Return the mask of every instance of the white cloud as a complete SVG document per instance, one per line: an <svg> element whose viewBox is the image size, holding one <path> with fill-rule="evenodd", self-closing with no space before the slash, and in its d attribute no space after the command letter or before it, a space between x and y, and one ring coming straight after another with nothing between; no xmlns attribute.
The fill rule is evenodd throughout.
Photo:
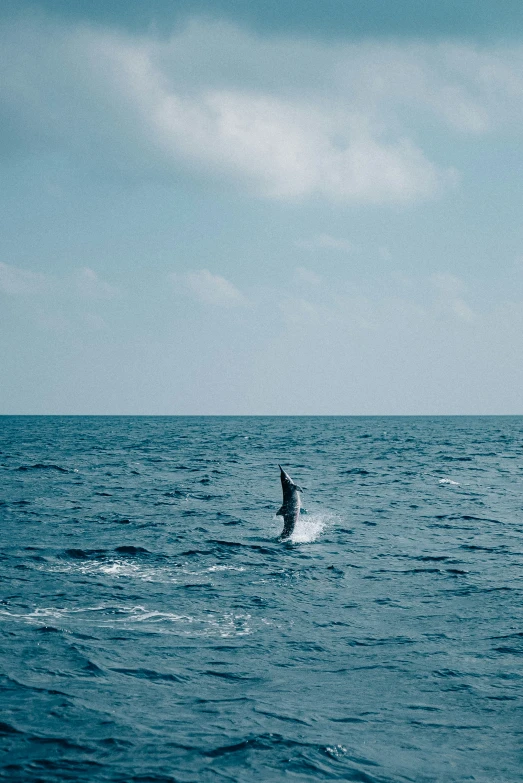
<svg viewBox="0 0 523 783"><path fill-rule="evenodd" d="M355 247L352 242L345 238L335 237L325 233L321 233L307 240L299 240L294 244L301 248L312 251L326 249L350 253L354 251Z"/></svg>
<svg viewBox="0 0 523 783"><path fill-rule="evenodd" d="M296 268L296 277L299 282L314 286L319 286L321 283L321 278L318 274L311 270L307 268L301 266Z"/></svg>
<svg viewBox="0 0 523 783"><path fill-rule="evenodd" d="M450 145L437 144L439 160L431 159L432 138L444 134L487 134L505 126L519 128L523 111L523 47L494 46L481 48L466 44L363 41L333 44L295 39L268 38L210 21L192 23L169 38L120 34L107 29L53 25L6 24L0 35L0 65L3 75L0 97L18 134L28 144L54 144L105 170L115 168L133 175L164 176L183 170L230 181L267 198L296 199L318 196L329 200L375 203L408 202L430 197L456 181L456 174L445 158Z"/></svg>
<svg viewBox="0 0 523 783"><path fill-rule="evenodd" d="M72 275L59 277L37 273L4 263L0 261L0 291L11 295L60 294L68 298L73 298L78 295L91 298L113 298L119 294L119 289L102 280L94 270L88 267L79 268L73 271Z"/></svg>
<svg viewBox="0 0 523 783"><path fill-rule="evenodd" d="M200 301L204 303L227 308L247 305L248 301L241 291L229 281L222 276L213 274L206 269L186 273L184 277L185 282L193 295ZM176 275L171 277L176 281L179 277Z"/></svg>
<svg viewBox="0 0 523 783"><path fill-rule="evenodd" d="M1 262L0 263L0 289L3 293L16 296L19 295L29 295L41 293L48 289L49 283L49 279L44 275L26 270Z"/></svg>
<svg viewBox="0 0 523 783"><path fill-rule="evenodd" d="M449 273L436 273L431 276L431 281L438 290L447 297L452 297L462 292L464 285L462 280L455 276Z"/></svg>
<svg viewBox="0 0 523 783"><path fill-rule="evenodd" d="M315 105L244 92L215 91L205 92L196 99L186 99L167 93L152 112L152 130L158 143L173 156L181 154L198 165L206 165L212 170L244 180L263 195L277 199L298 198L315 194L337 200L353 199L370 202L407 201L431 195L447 177L425 158L421 150L405 138L390 142L373 138L368 128L348 115L342 119L328 114Z"/></svg>
<svg viewBox="0 0 523 783"><path fill-rule="evenodd" d="M318 326L325 321L325 313L317 305L302 297L296 297L290 296L280 301L279 306L284 319L289 325L301 327L314 326Z"/></svg>
<svg viewBox="0 0 523 783"><path fill-rule="evenodd" d="M476 316L473 310L464 299L462 295L465 288L464 283L458 278L448 273L438 273L431 276L431 282L439 292L441 303L458 319L469 323L475 320Z"/></svg>
<svg viewBox="0 0 523 783"><path fill-rule="evenodd" d="M79 294L84 297L108 299L113 298L119 295L119 289L102 280L94 270L88 267L84 267L76 271L75 276L75 286Z"/></svg>

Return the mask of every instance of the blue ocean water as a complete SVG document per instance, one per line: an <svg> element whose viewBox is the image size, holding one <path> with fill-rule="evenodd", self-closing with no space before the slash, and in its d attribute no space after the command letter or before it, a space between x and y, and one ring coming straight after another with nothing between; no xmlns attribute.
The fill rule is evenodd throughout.
<svg viewBox="0 0 523 783"><path fill-rule="evenodd" d="M363 783L480 781L510 783L522 780L523 526L523 417L356 418L288 417L4 417L0 418L1 651L0 779L12 781L132 781L144 783L238 781L359 781ZM304 513L289 543L278 542L283 520L274 516L281 502L278 462L303 488Z"/></svg>

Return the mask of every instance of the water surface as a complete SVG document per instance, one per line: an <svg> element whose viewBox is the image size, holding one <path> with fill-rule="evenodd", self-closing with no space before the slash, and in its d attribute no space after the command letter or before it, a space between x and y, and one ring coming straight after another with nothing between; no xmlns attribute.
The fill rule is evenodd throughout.
<svg viewBox="0 0 523 783"><path fill-rule="evenodd" d="M1 649L0 779L12 781L133 781L150 782L273 781L452 782L510 783L521 780L522 758L523 549L523 417L390 418L4 417L0 418ZM279 461L302 487L305 510L291 542L277 542L282 523L274 514L281 504Z"/></svg>

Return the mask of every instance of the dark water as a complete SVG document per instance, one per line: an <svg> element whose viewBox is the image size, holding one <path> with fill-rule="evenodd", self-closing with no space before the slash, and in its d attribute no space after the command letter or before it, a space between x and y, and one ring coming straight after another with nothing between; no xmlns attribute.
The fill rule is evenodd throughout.
<svg viewBox="0 0 523 783"><path fill-rule="evenodd" d="M523 779L523 670L523 418L113 418L5 417L0 419L1 651L0 779L14 781L359 781L363 783L472 781L512 783ZM278 461L304 488L304 514L291 544L276 541L283 522L273 516L281 501Z"/></svg>

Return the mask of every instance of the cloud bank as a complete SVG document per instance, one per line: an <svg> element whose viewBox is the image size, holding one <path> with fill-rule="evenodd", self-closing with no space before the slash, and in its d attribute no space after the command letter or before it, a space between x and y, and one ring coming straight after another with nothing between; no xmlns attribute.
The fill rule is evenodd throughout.
<svg viewBox="0 0 523 783"><path fill-rule="evenodd" d="M434 145L434 138L477 137L504 127L505 133L521 121L523 90L523 50L522 46L479 48L469 44L359 41L332 45L308 40L263 37L219 22L195 20L169 38L126 34L106 28L40 22L6 22L0 32L4 150L8 153L58 149L73 157L78 164L135 177L176 177L183 173L220 182L226 181L256 195L271 199L292 200L317 197L337 202L406 203L428 198L457 182L457 175L442 143Z"/></svg>

